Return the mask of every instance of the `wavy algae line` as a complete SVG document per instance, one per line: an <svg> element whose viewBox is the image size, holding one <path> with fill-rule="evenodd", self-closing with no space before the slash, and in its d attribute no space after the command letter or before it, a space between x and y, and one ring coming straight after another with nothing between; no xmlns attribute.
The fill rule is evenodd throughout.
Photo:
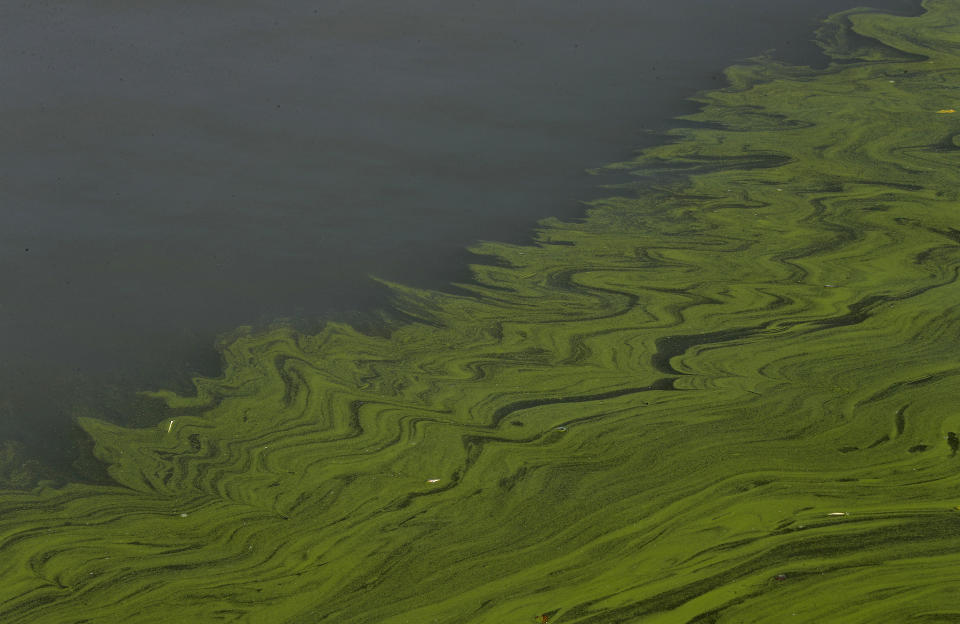
<svg viewBox="0 0 960 624"><path fill-rule="evenodd" d="M240 333L225 344L223 377L197 380L194 398L160 393L172 416L149 429L123 429L91 418L82 421L116 484L70 486L0 494L0 620L6 624L214 622L380 624L422 623L933 622L960 620L960 283L960 117L942 112L960 107L960 0L929 0L918 18L854 11L832 17L819 34L834 63L821 70L762 61L728 70L729 87L701 95L702 109L671 143L615 167L649 181L651 171L672 171L683 182L655 189L639 181L594 204L582 222L545 221L532 245L483 244L476 251L491 258L456 295L393 286L403 321L376 337L333 323L314 336L284 330Z"/></svg>

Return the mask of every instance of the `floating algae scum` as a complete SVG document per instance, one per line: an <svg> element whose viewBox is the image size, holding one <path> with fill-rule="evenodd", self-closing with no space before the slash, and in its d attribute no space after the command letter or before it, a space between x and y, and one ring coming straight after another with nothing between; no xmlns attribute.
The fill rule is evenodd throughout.
<svg viewBox="0 0 960 624"><path fill-rule="evenodd" d="M960 112L960 30L960 0L928 0L919 18L853 11L831 18L821 34L834 63L822 71L761 62L729 70L730 87L702 95L703 108L673 144L648 151L619 169L683 173L681 185L618 189L578 223L545 222L531 246L484 244L478 251L491 257L460 296L395 287L398 309L417 321L393 324L384 336L367 335L339 324L309 336L286 330L239 333L223 344L224 376L198 380L195 398L158 393L171 406L170 418L148 429L125 429L91 419L82 420L116 485L74 485L0 494L0 621L7 623L125 622L448 623L781 622L927 622L960 620L960 349Z"/></svg>

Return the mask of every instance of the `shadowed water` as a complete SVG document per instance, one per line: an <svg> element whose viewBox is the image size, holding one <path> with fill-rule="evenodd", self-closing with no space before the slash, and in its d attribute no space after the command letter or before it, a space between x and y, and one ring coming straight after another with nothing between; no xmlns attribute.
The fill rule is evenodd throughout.
<svg viewBox="0 0 960 624"><path fill-rule="evenodd" d="M475 252L490 258L456 294L391 285L399 317L378 337L335 323L318 332L240 330L222 344L225 374L196 381L196 396L156 393L170 407L166 420L131 430L93 419L82 420L116 485L49 488L0 495L0 614L5 622L116 621L361 622L626 622L871 622L952 621L960 617L957 375L960 248L957 77L960 73L960 0L927 0L919 18L856 11L833 17L820 34L833 63L820 70L765 61L728 70L728 86L700 95L701 110L671 143L613 167L644 182L609 190L583 221L546 220L530 245L483 244ZM688 172L681 182L652 187L645 181L652 169Z"/></svg>

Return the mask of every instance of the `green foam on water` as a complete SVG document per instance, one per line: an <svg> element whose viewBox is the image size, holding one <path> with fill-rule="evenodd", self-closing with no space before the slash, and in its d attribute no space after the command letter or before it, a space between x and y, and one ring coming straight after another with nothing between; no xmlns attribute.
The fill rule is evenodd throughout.
<svg viewBox="0 0 960 624"><path fill-rule="evenodd" d="M376 337L333 323L314 336L283 329L239 332L223 345L223 377L197 380L195 397L160 392L172 416L149 429L126 429L93 419L81 419L116 484L0 492L0 622L508 623L534 621L546 613L554 623L673 622L927 622L960 620L960 349L960 111L960 77L960 0L927 0L921 17L899 17L859 10L832 17L821 32L823 46L836 62L821 70L762 61L728 70L730 87L701 94L702 109L671 143L614 166L646 181L613 190L580 222L545 221L530 246L485 243L474 250L496 261L474 267L476 280L452 295L392 285L398 311L409 320ZM650 171L678 172L683 182L655 188L648 184Z"/></svg>

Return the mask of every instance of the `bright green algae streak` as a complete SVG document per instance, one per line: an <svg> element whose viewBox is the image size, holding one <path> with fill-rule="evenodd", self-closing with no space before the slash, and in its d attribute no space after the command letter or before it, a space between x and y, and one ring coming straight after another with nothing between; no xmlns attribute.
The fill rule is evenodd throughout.
<svg viewBox="0 0 960 624"><path fill-rule="evenodd" d="M927 622L960 620L960 348L960 113L937 112L960 107L960 0L927 0L925 15L908 18L856 11L833 18L822 34L836 63L821 71L762 62L729 70L731 87L702 95L701 125L678 132L678 141L617 166L643 175L653 168L685 172L684 184L659 189L639 188L594 204L583 223L546 222L532 246L484 245L477 251L496 257L459 296L396 287L399 310L420 320L394 326L388 337L369 336L339 324L311 336L285 330L240 334L224 345L224 377L198 380L196 398L161 394L175 411L153 429L131 430L83 419L117 486L80 485L0 494L0 622L525 623L546 612L554 624L634 622Z"/></svg>

